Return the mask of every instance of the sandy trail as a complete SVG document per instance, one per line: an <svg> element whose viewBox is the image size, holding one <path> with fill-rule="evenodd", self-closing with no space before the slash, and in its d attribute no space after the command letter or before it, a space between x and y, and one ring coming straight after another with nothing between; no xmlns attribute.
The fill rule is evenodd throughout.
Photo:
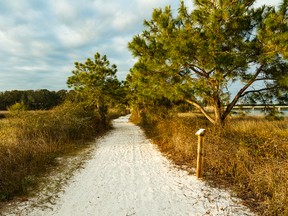
<svg viewBox="0 0 288 216"><path fill-rule="evenodd" d="M90 215L103 216L122 216L135 215L139 216L186 215L253 215L247 208L242 205L240 200L231 196L227 191L217 189L207 186L204 182L197 180L195 176L190 176L184 171L179 170L172 166L170 162L165 158L161 154L150 141L146 139L141 129L133 124L128 122L128 116L114 120L114 129L104 137L97 141L97 147L92 154L92 158L85 164L84 168L79 170L63 190L55 204L51 204L48 208L26 207L25 215L33 215L86 216Z"/></svg>

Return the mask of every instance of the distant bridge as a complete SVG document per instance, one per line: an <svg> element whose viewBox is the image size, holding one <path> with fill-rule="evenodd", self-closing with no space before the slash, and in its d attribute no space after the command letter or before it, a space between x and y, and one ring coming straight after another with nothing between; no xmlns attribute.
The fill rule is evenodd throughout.
<svg viewBox="0 0 288 216"><path fill-rule="evenodd" d="M236 109L240 110L239 109L257 110L272 109L274 108L279 111L284 111L288 110L288 106L286 105L269 105L265 106L261 105L237 105L233 107L234 111Z"/></svg>

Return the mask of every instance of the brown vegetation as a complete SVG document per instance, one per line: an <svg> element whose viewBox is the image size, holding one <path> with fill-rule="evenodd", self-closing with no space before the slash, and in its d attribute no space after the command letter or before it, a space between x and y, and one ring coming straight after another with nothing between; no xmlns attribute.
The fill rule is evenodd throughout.
<svg viewBox="0 0 288 216"><path fill-rule="evenodd" d="M45 171L47 167L55 165L55 158L61 155L72 151L103 132L109 128L100 124L100 118L96 112L83 107L85 106L67 103L50 111L42 112L18 112L5 119L0 120L0 201L10 199L16 195L25 194L29 188L34 187L37 183L37 176Z"/></svg>
<svg viewBox="0 0 288 216"><path fill-rule="evenodd" d="M133 115L133 121L141 124L149 137L153 139L158 145L160 150L177 164L191 171L196 166L197 140L195 133L199 128L206 128L207 132L205 136L205 153L204 178L213 184L219 186L228 186L244 199L251 208L264 215L288 215L288 128L287 119L284 121L267 121L263 119L255 118L251 118L247 119L241 118L230 119L223 129L216 128L203 118L195 116L172 116L161 118L161 115L157 115L157 111L153 110L154 115L146 112L140 120L139 115Z"/></svg>

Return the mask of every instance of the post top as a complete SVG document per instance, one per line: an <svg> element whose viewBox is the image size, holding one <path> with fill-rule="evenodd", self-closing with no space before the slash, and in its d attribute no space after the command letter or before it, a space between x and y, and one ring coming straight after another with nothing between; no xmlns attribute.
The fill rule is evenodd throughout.
<svg viewBox="0 0 288 216"><path fill-rule="evenodd" d="M199 129L195 134L195 135L200 136L204 136L206 130L204 129Z"/></svg>

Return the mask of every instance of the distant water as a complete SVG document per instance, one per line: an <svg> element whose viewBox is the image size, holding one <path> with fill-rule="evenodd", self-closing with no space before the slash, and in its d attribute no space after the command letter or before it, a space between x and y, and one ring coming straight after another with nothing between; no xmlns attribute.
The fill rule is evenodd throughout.
<svg viewBox="0 0 288 216"><path fill-rule="evenodd" d="M248 116L264 116L268 114L268 112L266 111L264 111L260 109L253 109L255 110L249 109L242 109L241 112L238 108L237 110L233 110L233 112L237 113L241 114L239 113L244 113ZM280 111L280 115L284 117L288 117L288 109L283 109Z"/></svg>

